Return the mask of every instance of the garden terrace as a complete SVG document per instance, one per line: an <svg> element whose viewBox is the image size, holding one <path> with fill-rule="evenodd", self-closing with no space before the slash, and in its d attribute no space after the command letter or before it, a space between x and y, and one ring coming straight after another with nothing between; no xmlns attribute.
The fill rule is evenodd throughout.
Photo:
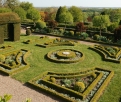
<svg viewBox="0 0 121 102"><path fill-rule="evenodd" d="M105 46L97 45L92 46L94 47L89 47L92 49L98 52L103 55L103 59L106 61L109 61L117 63L121 63L121 49L117 47Z"/></svg>
<svg viewBox="0 0 121 102"><path fill-rule="evenodd" d="M110 81L114 74L114 72L106 69L98 68L92 68L94 69L89 69L87 70L74 73L64 73L46 72L29 81L29 84L36 87L40 90L43 90L47 92L62 98L63 99L69 102L75 102L80 101L85 102L96 102L102 94L102 93ZM75 89L75 83L78 83L76 82L80 82L84 83L85 86L83 90L81 91L80 91L77 89Z"/></svg>
<svg viewBox="0 0 121 102"><path fill-rule="evenodd" d="M11 75L23 70L28 68L29 66L29 65L25 60L28 55L30 52L28 50L20 49L21 50L17 50L10 52L2 54L3 57L5 57L4 61L1 61L0 66L0 71L1 71L8 75Z"/></svg>

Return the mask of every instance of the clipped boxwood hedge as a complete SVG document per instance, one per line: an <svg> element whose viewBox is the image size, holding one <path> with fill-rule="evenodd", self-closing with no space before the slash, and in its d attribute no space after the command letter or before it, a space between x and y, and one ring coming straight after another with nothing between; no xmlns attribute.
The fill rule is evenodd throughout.
<svg viewBox="0 0 121 102"><path fill-rule="evenodd" d="M97 101L102 94L102 93L110 81L114 74L114 72L110 70L106 69L98 68L93 68L93 69L82 72L71 73L61 73L49 72L45 72L45 73L40 75L29 81L29 84L37 88L39 89L37 90L42 90L47 92L51 94L59 97L63 99L67 102L76 102L77 100L89 102L97 102ZM70 75L74 77L74 78L76 77L72 75L75 75L77 73L77 75L80 73L84 73L88 72L90 73L94 71L95 73L95 71L99 73L100 73L93 82L89 85L87 89L85 89L85 91L81 93L67 88L56 84L57 83L51 83L53 82L49 81L49 78L55 76L60 75L60 76L64 75L65 77L65 75L70 76ZM95 89L95 86L99 88L97 89L96 90L94 94L93 92L92 98L91 96L89 100L86 100L86 96L87 98L89 94L90 96ZM100 83L100 87L99 85L98 83ZM105 73L102 72L104 71Z"/></svg>
<svg viewBox="0 0 121 102"><path fill-rule="evenodd" d="M58 51L64 50L63 51L67 50L74 51L76 53L77 52L81 54L80 56L82 56L76 59L77 56L72 58L71 60L71 58L66 60L62 59L63 60L51 58L51 54L54 52L55 52L55 51L51 51L47 54L47 59L53 62L60 63L73 63L78 62L84 60L85 57L83 53L79 51L72 49L62 49L58 50L57 49L56 52ZM75 55L76 55L76 54L75 53ZM72 59L73 59L73 60L72 61Z"/></svg>
<svg viewBox="0 0 121 102"><path fill-rule="evenodd" d="M100 55L101 53L101 55L103 59L103 60L112 62L117 63L121 63L121 56L120 58L121 52L121 48L118 52L118 53L115 54L117 55L111 55L108 51L104 49L99 46L95 45L95 46L89 48L99 53ZM109 57L110 57L110 58L109 59ZM118 57L119 57L119 58L118 59Z"/></svg>
<svg viewBox="0 0 121 102"><path fill-rule="evenodd" d="M15 58L15 61L14 61L16 64L12 66L2 63L0 63L1 69L0 67L0 71L8 75L12 75L17 73L18 72L23 70L29 68L29 64L25 61L26 57L30 54L30 51L23 49L19 50L18 50L7 53L4 54L6 57L16 53L17 54ZM22 52L24 51L27 52L23 54ZM21 62L20 61L20 60L18 60L21 56ZM21 63L22 61L23 66L21 66Z"/></svg>

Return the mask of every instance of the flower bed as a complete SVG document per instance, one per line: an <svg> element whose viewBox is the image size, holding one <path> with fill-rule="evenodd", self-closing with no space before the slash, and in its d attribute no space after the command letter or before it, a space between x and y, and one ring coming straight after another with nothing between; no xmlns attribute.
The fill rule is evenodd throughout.
<svg viewBox="0 0 121 102"><path fill-rule="evenodd" d="M103 55L103 59L107 61L109 61L117 63L121 63L121 49L117 47L113 47L109 46L111 47L106 46L96 45L92 46L94 47L89 47L92 49L98 52Z"/></svg>
<svg viewBox="0 0 121 102"><path fill-rule="evenodd" d="M5 74L10 75L14 74L20 71L29 67L29 65L25 60L25 59L28 55L30 52L30 51L22 49L20 50L18 50L3 54L1 55L5 56L5 60L1 62L0 63L0 71L4 72Z"/></svg>
<svg viewBox="0 0 121 102"><path fill-rule="evenodd" d="M58 50L49 52L47 55L47 58L52 61L56 62L65 63L72 63L76 62L81 61L84 59L84 56L82 52L76 50L70 49L60 49Z"/></svg>
<svg viewBox="0 0 121 102"><path fill-rule="evenodd" d="M50 72L46 72L33 79L29 81L29 84L36 87L40 90L43 90L59 97L60 97L68 102L96 102L102 94L103 91L106 87L110 81L114 74L114 72L106 69L98 68L92 68L94 69L89 69L84 71L73 73L60 73Z"/></svg>

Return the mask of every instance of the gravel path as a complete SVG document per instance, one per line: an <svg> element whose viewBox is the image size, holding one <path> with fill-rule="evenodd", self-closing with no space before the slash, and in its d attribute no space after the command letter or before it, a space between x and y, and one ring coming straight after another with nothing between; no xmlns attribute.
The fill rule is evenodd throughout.
<svg viewBox="0 0 121 102"><path fill-rule="evenodd" d="M12 95L12 97L10 101L8 102L22 102L26 100L26 98L30 98L32 101L33 102L61 102L59 101L55 98L54 100L54 97L49 97L51 96L43 93L42 93L30 88L16 80L11 78L12 77L1 75L0 76L0 96L4 96L2 95L7 94Z"/></svg>
<svg viewBox="0 0 121 102"><path fill-rule="evenodd" d="M23 84L16 80L11 78L12 77L2 75L1 73L0 75L0 96L3 96L4 94L8 94L12 95L12 99L8 102L23 102L23 100L25 100L27 98L31 98L32 100L32 102L61 102L60 100L56 99L56 98L42 92L38 92L38 91L26 86L26 85ZM81 41L80 41L81 44L93 45L96 43L92 43ZM25 34L25 30L21 30L21 33Z"/></svg>

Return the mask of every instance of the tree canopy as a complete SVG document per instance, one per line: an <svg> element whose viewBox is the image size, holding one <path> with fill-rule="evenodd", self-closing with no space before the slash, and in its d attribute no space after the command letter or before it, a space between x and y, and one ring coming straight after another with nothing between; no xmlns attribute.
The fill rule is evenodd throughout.
<svg viewBox="0 0 121 102"><path fill-rule="evenodd" d="M32 8L28 10L27 13L27 18L33 20L33 21L37 21L37 20L41 19L40 12L36 9L34 8Z"/></svg>
<svg viewBox="0 0 121 102"><path fill-rule="evenodd" d="M32 8L33 8L33 4L28 2L21 2L20 5L20 7L24 9L26 11L27 11Z"/></svg>
<svg viewBox="0 0 121 102"><path fill-rule="evenodd" d="M100 15L98 16L94 16L93 21L93 26L99 27L100 28L100 32L102 28L108 28L106 27L110 25L110 20L108 15ZM101 32L100 33L101 35Z"/></svg>
<svg viewBox="0 0 121 102"><path fill-rule="evenodd" d="M25 18L26 20L26 13L24 9L20 7L18 7L13 11L18 14L21 19L22 22Z"/></svg>
<svg viewBox="0 0 121 102"><path fill-rule="evenodd" d="M76 7L77 6L73 6L69 8L69 12L72 14L74 22L82 22L83 20L83 14L80 8Z"/></svg>

